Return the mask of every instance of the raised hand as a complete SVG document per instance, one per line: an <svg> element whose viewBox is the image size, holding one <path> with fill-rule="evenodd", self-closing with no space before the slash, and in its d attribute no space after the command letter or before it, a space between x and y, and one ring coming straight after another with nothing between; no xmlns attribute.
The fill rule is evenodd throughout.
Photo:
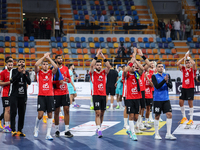
<svg viewBox="0 0 200 150"><path fill-rule="evenodd" d="M140 49L138 49L138 54L139 56L143 56L142 50Z"/></svg>
<svg viewBox="0 0 200 150"><path fill-rule="evenodd" d="M44 56L45 58L51 54L52 53L48 52L44 54Z"/></svg>
<svg viewBox="0 0 200 150"><path fill-rule="evenodd" d="M97 52L97 56L101 55L102 51L103 50L99 48Z"/></svg>
<svg viewBox="0 0 200 150"><path fill-rule="evenodd" d="M168 82L169 76L167 74L164 78L166 82Z"/></svg>

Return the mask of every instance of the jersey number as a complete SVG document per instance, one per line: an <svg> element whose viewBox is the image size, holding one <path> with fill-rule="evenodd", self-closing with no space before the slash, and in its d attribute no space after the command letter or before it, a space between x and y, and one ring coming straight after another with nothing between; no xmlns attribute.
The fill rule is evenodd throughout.
<svg viewBox="0 0 200 150"><path fill-rule="evenodd" d="M95 105L96 107L99 106L99 102L95 102Z"/></svg>
<svg viewBox="0 0 200 150"><path fill-rule="evenodd" d="M128 107L128 112L130 112L130 107Z"/></svg>
<svg viewBox="0 0 200 150"><path fill-rule="evenodd" d="M160 110L160 108L156 107L155 108L155 112L159 112Z"/></svg>

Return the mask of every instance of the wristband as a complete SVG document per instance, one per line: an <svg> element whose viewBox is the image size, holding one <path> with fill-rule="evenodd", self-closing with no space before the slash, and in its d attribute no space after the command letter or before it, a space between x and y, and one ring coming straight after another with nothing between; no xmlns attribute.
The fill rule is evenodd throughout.
<svg viewBox="0 0 200 150"><path fill-rule="evenodd" d="M107 59L104 59L104 62L107 62Z"/></svg>
<svg viewBox="0 0 200 150"><path fill-rule="evenodd" d="M97 60L97 57L94 57L95 60Z"/></svg>
<svg viewBox="0 0 200 150"><path fill-rule="evenodd" d="M146 57L144 55L142 56L143 60L146 60Z"/></svg>
<svg viewBox="0 0 200 150"><path fill-rule="evenodd" d="M129 63L129 66L132 67L133 65L133 63Z"/></svg>

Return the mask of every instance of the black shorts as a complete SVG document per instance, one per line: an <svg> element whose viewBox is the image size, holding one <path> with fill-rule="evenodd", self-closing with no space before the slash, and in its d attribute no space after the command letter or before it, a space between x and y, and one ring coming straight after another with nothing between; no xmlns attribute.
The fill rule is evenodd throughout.
<svg viewBox="0 0 200 150"><path fill-rule="evenodd" d="M140 104L141 108L145 108L146 107L145 104L145 91L141 91L142 97L140 100Z"/></svg>
<svg viewBox="0 0 200 150"><path fill-rule="evenodd" d="M125 105L126 103L127 113L128 114L132 114L130 113L139 114L140 99L135 99L129 100L131 99L127 100L126 99Z"/></svg>
<svg viewBox="0 0 200 150"><path fill-rule="evenodd" d="M4 108L7 107L9 107L10 106L10 102L9 97L2 97L2 104Z"/></svg>
<svg viewBox="0 0 200 150"><path fill-rule="evenodd" d="M171 105L169 100L165 101L154 101L154 113L157 114L161 114L161 111L163 111L163 113L172 112L172 110Z"/></svg>
<svg viewBox="0 0 200 150"><path fill-rule="evenodd" d="M109 94L112 96L116 95L115 94L115 87L106 87L106 95L110 95Z"/></svg>
<svg viewBox="0 0 200 150"><path fill-rule="evenodd" d="M38 107L37 111L41 111L46 112L47 110L48 113L54 111L55 109L55 105L54 96L38 96L38 102L37 109Z"/></svg>
<svg viewBox="0 0 200 150"><path fill-rule="evenodd" d="M187 89L183 88L182 87L181 92L179 99L186 100L193 100L194 98L194 88Z"/></svg>
<svg viewBox="0 0 200 150"><path fill-rule="evenodd" d="M93 96L93 100L94 110L106 110L106 96L94 95Z"/></svg>
<svg viewBox="0 0 200 150"><path fill-rule="evenodd" d="M63 106L69 106L70 104L69 94L65 95L56 95L54 96L55 102L55 108L57 108Z"/></svg>
<svg viewBox="0 0 200 150"><path fill-rule="evenodd" d="M145 99L146 105L147 106L152 106L153 100L154 99Z"/></svg>

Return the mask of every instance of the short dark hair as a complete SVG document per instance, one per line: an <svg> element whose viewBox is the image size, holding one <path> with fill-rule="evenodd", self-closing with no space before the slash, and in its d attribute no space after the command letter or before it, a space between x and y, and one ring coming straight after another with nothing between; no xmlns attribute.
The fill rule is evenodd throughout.
<svg viewBox="0 0 200 150"><path fill-rule="evenodd" d="M102 63L102 61L101 60L97 60L96 63Z"/></svg>
<svg viewBox="0 0 200 150"><path fill-rule="evenodd" d="M161 64L162 64L162 62L158 62L156 66L156 67Z"/></svg>
<svg viewBox="0 0 200 150"><path fill-rule="evenodd" d="M56 55L55 58L56 59L62 55Z"/></svg>
<svg viewBox="0 0 200 150"><path fill-rule="evenodd" d="M13 64L13 61L12 60L9 60L5 62L8 63L12 62Z"/></svg>
<svg viewBox="0 0 200 150"><path fill-rule="evenodd" d="M68 64L68 68L71 69L69 68L75 64Z"/></svg>
<svg viewBox="0 0 200 150"><path fill-rule="evenodd" d="M113 67L114 66L113 63L110 63L110 66Z"/></svg>
<svg viewBox="0 0 200 150"><path fill-rule="evenodd" d="M185 62L190 62L190 60L188 59L186 59Z"/></svg>
<svg viewBox="0 0 200 150"><path fill-rule="evenodd" d="M25 59L21 58L22 59L18 59L18 62L22 60L25 61Z"/></svg>
<svg viewBox="0 0 200 150"><path fill-rule="evenodd" d="M123 68L126 66L124 65L120 66Z"/></svg>
<svg viewBox="0 0 200 150"><path fill-rule="evenodd" d="M48 64L48 61L47 60L43 60L42 63L43 65L44 61L46 63L47 62Z"/></svg>
<svg viewBox="0 0 200 150"><path fill-rule="evenodd" d="M7 56L5 59L5 63L6 62L11 58L13 58L11 56Z"/></svg>

